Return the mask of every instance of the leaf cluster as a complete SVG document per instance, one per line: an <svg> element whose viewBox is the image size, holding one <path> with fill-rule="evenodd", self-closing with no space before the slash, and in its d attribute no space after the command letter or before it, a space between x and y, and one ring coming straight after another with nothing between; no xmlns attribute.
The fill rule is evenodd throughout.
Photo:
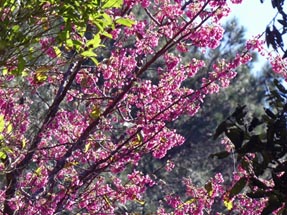
<svg viewBox="0 0 287 215"><path fill-rule="evenodd" d="M123 0L88 0L83 2L79 1L58 0L40 1L30 1L26 0L22 1L9 0L0 2L0 15L1 19L0 28L0 65L3 69L3 71L7 71L7 62L11 61L16 62L14 66L17 68L12 71L12 75L21 75L24 69L37 65L42 66L45 58L44 54L45 52L40 46L41 40L45 38L54 38L50 45L55 51L58 56L62 54L66 55L73 53L73 55L78 54L84 58L89 58L97 64L95 49L101 46L103 37L113 37L108 32L117 25L124 26L130 26L134 23L132 21L123 17L116 18L108 14L107 11L113 9L122 7ZM84 38L89 39L88 43Z"/></svg>
<svg viewBox="0 0 287 215"><path fill-rule="evenodd" d="M234 196L243 190L247 186L251 189L247 195L252 198L268 198L267 206L263 209L262 214L267 215L280 208L278 214L287 214L287 123L287 105L286 88L278 80L274 80L274 89L270 91L267 95L268 106L264 108L265 113L258 117L254 117L250 120L247 116L246 105L238 106L232 114L218 126L214 135L215 139L224 133L230 140L234 146L234 150L237 155L238 161L248 174L241 179L234 186L230 192ZM229 156L231 152L224 151L211 155L212 157L223 158Z"/></svg>
<svg viewBox="0 0 287 215"><path fill-rule="evenodd" d="M283 8L285 0L271 0L272 7L278 11L278 14L280 14L281 18L276 20L277 15L276 15L271 23L267 25L265 32L265 39L268 47L271 45L273 49L277 51L279 47L283 52L283 58L287 58L287 50L284 48L283 37L287 32L287 15L284 10ZM280 27L279 29L274 25L279 23ZM259 1L262 3L265 1L261 0Z"/></svg>

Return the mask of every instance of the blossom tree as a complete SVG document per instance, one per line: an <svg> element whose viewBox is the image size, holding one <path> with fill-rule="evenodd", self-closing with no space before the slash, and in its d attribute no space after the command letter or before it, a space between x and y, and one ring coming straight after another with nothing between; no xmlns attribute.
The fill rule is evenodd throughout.
<svg viewBox="0 0 287 215"><path fill-rule="evenodd" d="M137 0L71 1L9 1L1 2L0 62L1 70L0 126L1 140L0 156L1 160L0 209L3 214L115 214L120 206L133 202L144 205L142 194L151 186L160 186L155 178L140 171L136 166L143 155L150 154L159 159L163 158L169 149L183 144L184 138L166 126L183 114L196 115L206 96L228 86L230 80L236 76L236 68L252 59L249 51L262 44L256 40L248 43L244 52L237 54L235 58L229 61L222 59L213 64L213 70L204 77L198 87L190 88L183 87L181 83L190 79L205 66L204 61L195 57L184 63L183 56L193 47L197 47L203 52L216 48L220 43L224 32L220 20L229 14L229 4L242 2L238 0L201 0L197 1L163 0L159 1ZM264 202L237 195L238 202L232 205L231 199L237 194L234 190L240 177L236 174L232 193L222 187L222 179L219 173L203 188L196 188L189 179L182 180L187 188L187 200L182 200L172 194L166 197L165 203L159 206L157 213L164 214L174 211L175 214L202 214L211 210L214 203L219 199L223 201L227 209L234 208L246 214L252 208L262 209ZM137 18L136 10L141 10L146 16L141 19ZM173 165L169 163L166 170L171 170Z"/></svg>

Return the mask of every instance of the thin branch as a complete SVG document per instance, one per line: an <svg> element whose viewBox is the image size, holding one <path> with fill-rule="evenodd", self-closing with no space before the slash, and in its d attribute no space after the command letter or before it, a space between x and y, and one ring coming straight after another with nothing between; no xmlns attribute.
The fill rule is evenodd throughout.
<svg viewBox="0 0 287 215"><path fill-rule="evenodd" d="M159 26L161 26L161 25L156 19L150 12L146 7L145 10L145 11L150 18Z"/></svg>

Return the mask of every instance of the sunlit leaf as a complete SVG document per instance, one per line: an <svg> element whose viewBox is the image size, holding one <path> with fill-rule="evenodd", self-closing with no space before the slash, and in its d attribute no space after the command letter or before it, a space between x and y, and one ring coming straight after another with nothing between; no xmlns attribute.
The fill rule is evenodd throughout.
<svg viewBox="0 0 287 215"><path fill-rule="evenodd" d="M91 112L90 115L91 118L96 119L100 117L101 113L101 111L99 107L97 106L95 106Z"/></svg>
<svg viewBox="0 0 287 215"><path fill-rule="evenodd" d="M93 62L95 65L98 65L99 63L97 59L95 58L97 57L89 57Z"/></svg>
<svg viewBox="0 0 287 215"><path fill-rule="evenodd" d="M122 6L123 2L122 0L104 0L102 4L102 8L104 9L113 8L120 8Z"/></svg>
<svg viewBox="0 0 287 215"><path fill-rule="evenodd" d="M101 36L102 35L111 39L114 38L111 36L113 35L109 33L104 31L105 32L101 32Z"/></svg>
<svg viewBox="0 0 287 215"><path fill-rule="evenodd" d="M0 132L3 132L5 126L4 115L0 115Z"/></svg>
<svg viewBox="0 0 287 215"><path fill-rule="evenodd" d="M119 18L115 20L116 23L124 26L131 27L132 27L133 24L134 26L135 22L134 21L129 19L123 18Z"/></svg>
<svg viewBox="0 0 287 215"><path fill-rule="evenodd" d="M145 201L143 200L139 200L141 199L135 198L137 199L133 200L141 205L144 205L145 203Z"/></svg>
<svg viewBox="0 0 287 215"><path fill-rule="evenodd" d="M194 200L196 199L192 198L190 199L186 201L185 200L185 204L191 204L196 201Z"/></svg>
<svg viewBox="0 0 287 215"><path fill-rule="evenodd" d="M89 51L85 51L80 54L84 57L89 57L87 58L92 57L96 57L97 56L96 53L95 53L91 50L87 50Z"/></svg>
<svg viewBox="0 0 287 215"><path fill-rule="evenodd" d="M139 131L137 134L137 139L141 144L143 141L143 137L141 133Z"/></svg>
<svg viewBox="0 0 287 215"><path fill-rule="evenodd" d="M85 146L84 153L88 152L88 151L91 147L91 143L87 143Z"/></svg>
<svg viewBox="0 0 287 215"><path fill-rule="evenodd" d="M100 36L101 35L98 34L94 35L93 39L89 40L87 44L87 47L95 49L95 48L99 47L101 42ZM89 52L89 50L82 53L82 54L84 57L83 53L88 52Z"/></svg>
<svg viewBox="0 0 287 215"><path fill-rule="evenodd" d="M39 167L33 172L38 176L41 176L42 169L43 168Z"/></svg>
<svg viewBox="0 0 287 215"><path fill-rule="evenodd" d="M71 39L67 39L65 42L67 47L72 48L74 45L73 40Z"/></svg>
<svg viewBox="0 0 287 215"><path fill-rule="evenodd" d="M228 210L232 210L233 206L232 200L230 200L226 199L225 201L224 199L224 205L227 209Z"/></svg>
<svg viewBox="0 0 287 215"><path fill-rule="evenodd" d="M40 83L42 83L46 81L48 77L46 74L47 73L41 72L39 72L35 74L35 82Z"/></svg>
<svg viewBox="0 0 287 215"><path fill-rule="evenodd" d="M3 146L1 150L5 152L6 154L9 153L13 153L13 151L10 147L6 146L4 146L4 148Z"/></svg>
<svg viewBox="0 0 287 215"><path fill-rule="evenodd" d="M105 21L104 25L105 23L105 27L110 26L113 22L112 18L107 14L105 13L103 14L102 15Z"/></svg>
<svg viewBox="0 0 287 215"><path fill-rule="evenodd" d="M8 74L8 70L5 66L5 68L3 68L2 73L3 75L7 75Z"/></svg>
<svg viewBox="0 0 287 215"><path fill-rule="evenodd" d="M60 57L62 53L60 49L58 47L54 46L53 47L53 48L57 56Z"/></svg>
<svg viewBox="0 0 287 215"><path fill-rule="evenodd" d="M1 151L0 152L0 158L1 160L5 160L7 157L6 153Z"/></svg>
<svg viewBox="0 0 287 215"><path fill-rule="evenodd" d="M65 163L64 167L67 168L71 167L72 166L76 166L80 163L78 162L72 162L74 161Z"/></svg>
<svg viewBox="0 0 287 215"><path fill-rule="evenodd" d="M14 32L18 32L20 28L20 26L18 25L13 25L12 29Z"/></svg>
<svg viewBox="0 0 287 215"><path fill-rule="evenodd" d="M25 137L22 141L22 148L23 150L26 146L26 141Z"/></svg>

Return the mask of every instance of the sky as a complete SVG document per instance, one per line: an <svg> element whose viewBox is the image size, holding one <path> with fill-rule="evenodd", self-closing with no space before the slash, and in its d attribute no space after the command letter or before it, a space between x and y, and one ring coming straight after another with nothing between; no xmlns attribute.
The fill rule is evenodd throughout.
<svg viewBox="0 0 287 215"><path fill-rule="evenodd" d="M239 20L240 24L244 25L247 29L247 37L251 37L251 36L259 34L265 31L266 26L273 18L277 11L276 10L272 8L270 0L266 0L263 4L258 0L243 0L243 3L238 5L233 5L231 8L232 12L230 17L237 17Z"/></svg>
<svg viewBox="0 0 287 215"><path fill-rule="evenodd" d="M246 30L246 39L253 38L251 37L260 34L265 31L266 26L273 18L276 14L277 12L276 10L272 8L271 1L269 0L265 0L263 4L258 0L243 0L243 3L238 5L233 5L231 8L231 13L228 19L234 17L238 18L239 22L239 24L244 26ZM260 57L259 58L259 62L254 65L253 73L257 73L264 64L267 61Z"/></svg>

